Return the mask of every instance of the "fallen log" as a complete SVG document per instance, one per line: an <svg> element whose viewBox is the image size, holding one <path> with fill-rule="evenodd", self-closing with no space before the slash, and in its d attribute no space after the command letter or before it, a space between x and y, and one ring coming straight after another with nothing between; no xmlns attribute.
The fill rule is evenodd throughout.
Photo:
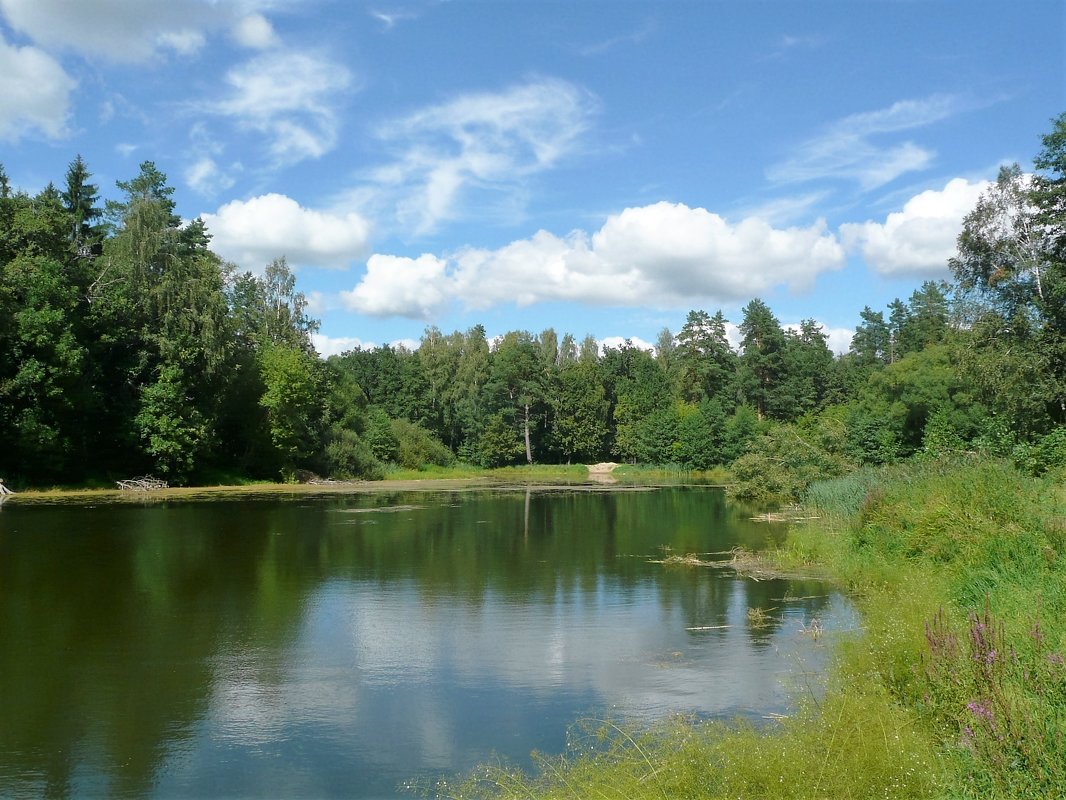
<svg viewBox="0 0 1066 800"><path fill-rule="evenodd" d="M167 482L150 476L116 481L118 488L124 491L151 491L169 488Z"/></svg>

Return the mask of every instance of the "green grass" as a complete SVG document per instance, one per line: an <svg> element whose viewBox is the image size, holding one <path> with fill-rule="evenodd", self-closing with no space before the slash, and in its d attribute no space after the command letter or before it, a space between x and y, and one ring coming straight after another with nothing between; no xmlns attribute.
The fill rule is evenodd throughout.
<svg viewBox="0 0 1066 800"><path fill-rule="evenodd" d="M523 798L1045 798L1066 796L1066 490L1062 472L1033 479L1003 461L971 460L914 463L858 473L812 486L806 509L819 520L793 529L774 558L782 567L818 563L853 597L863 617L863 632L839 644L827 691L820 704L808 699L797 714L774 726L670 721L648 729L603 723L581 729L567 755L541 759L536 774L528 775L496 766L481 768L462 783L440 785L439 796Z"/></svg>
<svg viewBox="0 0 1066 800"><path fill-rule="evenodd" d="M394 468L388 470L383 477L385 481L396 480L490 478L496 480L554 482L585 482L589 477L587 466L580 464L561 465L543 464L521 465L493 468L484 468L468 464L457 463L446 467L430 466L417 470ZM635 465L621 464L610 473L615 479L624 482L654 481L658 479L674 479L689 477L710 483L727 483L731 475L723 467L706 471L688 471L674 466Z"/></svg>
<svg viewBox="0 0 1066 800"><path fill-rule="evenodd" d="M396 468L387 471L383 480L467 479L472 478L486 478L511 481L585 481L588 477L588 471L584 465L543 465L539 464L491 468L484 468L467 464L456 464L448 466L428 466L422 469L415 470Z"/></svg>

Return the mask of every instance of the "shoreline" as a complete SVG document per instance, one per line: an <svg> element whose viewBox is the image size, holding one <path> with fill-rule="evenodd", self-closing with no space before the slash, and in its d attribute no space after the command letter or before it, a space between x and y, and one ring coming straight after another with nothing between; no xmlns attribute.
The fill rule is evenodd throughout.
<svg viewBox="0 0 1066 800"><path fill-rule="evenodd" d="M442 492L484 490L517 491L525 490L554 491L562 490L604 492L645 491L659 487L697 485L707 488L724 488L719 484L699 484L664 482L651 475L635 476L629 480L605 482L600 475L592 474L582 479L564 476L532 475L525 479L519 476L486 474L467 477L440 477L387 479L375 481L351 481L323 483L266 483L173 487L148 490L126 490L115 488L69 488L29 489L4 496L0 505L40 505L52 503L104 502L111 503L145 503L184 500L361 494L380 494L396 492Z"/></svg>

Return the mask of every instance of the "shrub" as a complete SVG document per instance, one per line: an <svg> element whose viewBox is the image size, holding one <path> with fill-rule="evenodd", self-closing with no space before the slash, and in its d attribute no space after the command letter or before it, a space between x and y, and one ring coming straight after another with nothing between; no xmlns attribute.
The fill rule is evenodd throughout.
<svg viewBox="0 0 1066 800"><path fill-rule="evenodd" d="M454 454L433 434L418 424L401 419L391 420L392 435L396 443L395 460L404 469L419 469L428 465L441 466L450 466L454 461Z"/></svg>

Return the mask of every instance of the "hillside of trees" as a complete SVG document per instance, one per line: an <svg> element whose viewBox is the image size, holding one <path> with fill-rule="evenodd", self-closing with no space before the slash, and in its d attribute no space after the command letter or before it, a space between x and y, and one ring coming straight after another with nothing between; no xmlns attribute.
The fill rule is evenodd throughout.
<svg viewBox="0 0 1066 800"><path fill-rule="evenodd" d="M283 257L266 266L262 276L239 271L210 250L210 232L200 220L184 223L174 212L173 189L151 161L118 187L122 199L102 203L88 167L79 156L70 164L60 188L50 185L35 196L13 191L0 167L0 475L15 486L97 482L149 473L178 484L247 478L290 478L302 472L338 478L379 478L392 464L412 468L458 460L485 466L613 460L696 469L730 465L741 496L795 496L811 478L838 475L856 466L952 452L979 452L1011 457L1035 473L1066 458L1066 113L1043 139L1034 177L1008 166L966 219L949 283L928 282L884 309L864 308L849 353L835 357L813 319L787 331L764 302L753 298L736 321L743 339L737 351L729 345L724 314L692 310L675 333L663 329L653 353L628 344L601 351L594 339L553 331L512 331L490 342L482 326L448 334L429 326L416 351L385 346L319 359L310 340L317 327Z"/></svg>

